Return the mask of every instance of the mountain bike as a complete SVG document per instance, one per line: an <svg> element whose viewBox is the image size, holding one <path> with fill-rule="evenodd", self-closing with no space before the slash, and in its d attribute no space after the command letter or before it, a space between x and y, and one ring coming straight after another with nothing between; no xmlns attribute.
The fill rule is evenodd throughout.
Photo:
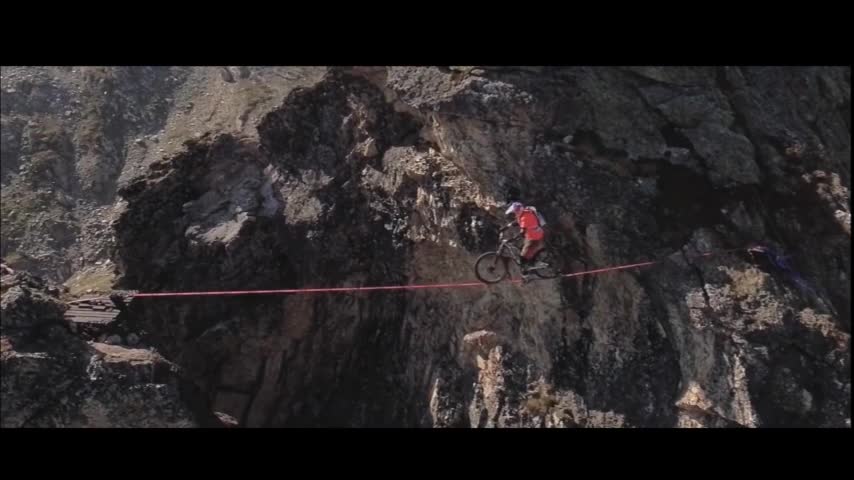
<svg viewBox="0 0 854 480"><path fill-rule="evenodd" d="M480 281L489 284L499 283L510 275L510 265L511 261L516 264L520 271L522 270L521 248L513 242L522 238L521 233L509 239L504 238L504 228L499 233L499 246L496 251L486 252L479 256L475 263L475 274ZM551 256L548 249L544 248L537 253L533 260L534 264L526 269L526 273L532 273L543 279L550 279L558 277L560 273L555 266L557 264Z"/></svg>

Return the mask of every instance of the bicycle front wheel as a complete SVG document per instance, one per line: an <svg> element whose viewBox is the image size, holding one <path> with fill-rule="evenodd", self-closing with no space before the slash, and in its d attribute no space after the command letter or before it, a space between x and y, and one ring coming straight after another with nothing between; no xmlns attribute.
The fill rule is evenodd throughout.
<svg viewBox="0 0 854 480"><path fill-rule="evenodd" d="M475 264L475 273L478 279L483 282L489 284L498 283L508 276L507 259L500 256L495 252L489 252L481 255L477 260Z"/></svg>

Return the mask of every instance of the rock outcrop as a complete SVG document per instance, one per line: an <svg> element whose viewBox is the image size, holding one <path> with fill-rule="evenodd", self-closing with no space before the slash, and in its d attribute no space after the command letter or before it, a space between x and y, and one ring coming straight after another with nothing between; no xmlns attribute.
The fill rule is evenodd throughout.
<svg viewBox="0 0 854 480"><path fill-rule="evenodd" d="M548 245L566 273L657 259L655 266L596 275L460 289L218 297L125 298L117 326L134 347L94 342L66 330L57 298L33 277L17 276L3 292L3 426L179 426L660 427L850 427L850 68L694 67L557 68L423 67L136 69L84 69L81 84L76 71L3 69L3 257L88 290L90 284L140 291L238 290L470 282L476 257L495 247L509 199L535 205L550 222ZM63 84L105 96L65 116ZM788 271L773 257L746 249L757 244L788 255Z"/></svg>
<svg viewBox="0 0 854 480"><path fill-rule="evenodd" d="M242 66L232 82L225 82L219 67L1 67L0 72L0 123L0 180L2 184L2 234L0 238L0 255L16 269L22 269L58 283L68 281L103 293L109 290L104 284L112 280L112 269L82 278L72 278L83 269L95 267L113 255L113 240L110 228L117 188L127 179L138 175L153 161L183 148L183 142L210 132L242 132L271 105L277 105L293 87L312 83L324 69L295 67L265 68L253 75Z"/></svg>
<svg viewBox="0 0 854 480"><path fill-rule="evenodd" d="M0 424L4 428L13 427L191 427L201 425L188 402L182 396L182 383L177 366L152 350L85 341L71 333L63 317L65 307L54 294L58 289L26 273L2 276L2 333L0 337L0 367L2 371L2 386L0 392ZM199 416L210 425L209 414Z"/></svg>
<svg viewBox="0 0 854 480"><path fill-rule="evenodd" d="M541 68L333 68L318 84L292 91L282 104L257 120L257 135L218 134L192 142L119 190L124 203L115 223L120 286L152 291L320 287L470 281L475 257L495 244L502 203L517 198L536 206L553 222L549 243L569 271L661 258L651 269L479 289L260 297L139 299L131 304L129 316L158 348L188 371L215 410L227 413L243 426L746 426L850 426L850 134L850 70L830 68ZM811 288L807 291L784 272L742 248L708 258L697 254L743 247L758 242L785 251Z"/></svg>

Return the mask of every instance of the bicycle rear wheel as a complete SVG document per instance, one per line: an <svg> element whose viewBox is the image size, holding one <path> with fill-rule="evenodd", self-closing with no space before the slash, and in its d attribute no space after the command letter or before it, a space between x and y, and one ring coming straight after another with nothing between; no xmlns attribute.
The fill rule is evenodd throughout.
<svg viewBox="0 0 854 480"><path fill-rule="evenodd" d="M498 255L496 252L489 252L481 255L477 260L475 264L475 273L478 279L483 282L489 284L498 283L508 276L507 259Z"/></svg>
<svg viewBox="0 0 854 480"><path fill-rule="evenodd" d="M555 260L548 250L540 250L534 258L535 265L542 263L547 265L541 268L537 268L533 269L533 273L539 277L545 279L550 279L558 277L560 273Z"/></svg>

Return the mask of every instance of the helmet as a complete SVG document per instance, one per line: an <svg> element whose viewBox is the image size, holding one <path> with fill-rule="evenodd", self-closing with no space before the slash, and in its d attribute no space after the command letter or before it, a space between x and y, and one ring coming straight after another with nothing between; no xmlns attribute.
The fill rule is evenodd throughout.
<svg viewBox="0 0 854 480"><path fill-rule="evenodd" d="M509 215L517 212L523 208L523 205L519 202L512 202L507 210L506 209L505 215Z"/></svg>

